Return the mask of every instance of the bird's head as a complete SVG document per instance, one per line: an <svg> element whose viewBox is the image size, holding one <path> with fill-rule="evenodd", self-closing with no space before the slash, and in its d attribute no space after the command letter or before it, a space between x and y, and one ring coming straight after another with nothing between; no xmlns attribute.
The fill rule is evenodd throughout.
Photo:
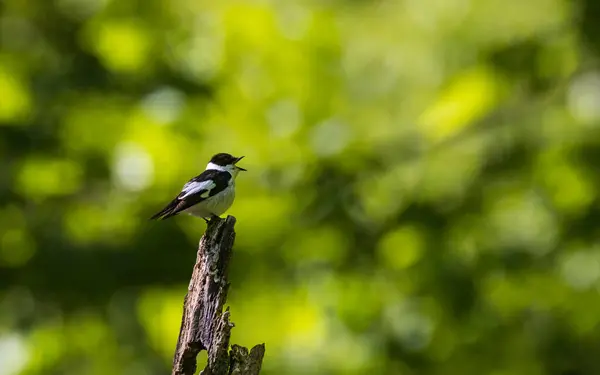
<svg viewBox="0 0 600 375"><path fill-rule="evenodd" d="M246 169L235 165L245 156L235 157L230 154L226 153L218 153L213 156L208 164L206 168L207 170L211 169L216 170L226 171L232 174L233 177L236 177L239 171L246 171Z"/></svg>

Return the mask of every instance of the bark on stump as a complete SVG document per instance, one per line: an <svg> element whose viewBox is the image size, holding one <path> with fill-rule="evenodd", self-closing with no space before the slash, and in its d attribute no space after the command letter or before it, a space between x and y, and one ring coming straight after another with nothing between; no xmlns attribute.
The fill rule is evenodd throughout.
<svg viewBox="0 0 600 375"><path fill-rule="evenodd" d="M229 285L228 278L228 267L231 257L235 234L234 228L236 220L232 215L224 219L214 219L208 225L205 233L200 240L196 261L185 299L181 326L173 363L172 375L195 375L197 364L196 357L201 350L208 351L208 362L201 375L259 375L265 350L264 344L255 345L250 351L246 348L236 345L229 349L230 332L234 324L229 320L230 316L229 309L223 311Z"/></svg>

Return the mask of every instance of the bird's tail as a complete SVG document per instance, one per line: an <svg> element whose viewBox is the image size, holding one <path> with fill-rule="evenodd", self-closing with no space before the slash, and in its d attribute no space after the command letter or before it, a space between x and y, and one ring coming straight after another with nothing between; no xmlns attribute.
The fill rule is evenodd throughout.
<svg viewBox="0 0 600 375"><path fill-rule="evenodd" d="M178 213L173 210L177 207L178 202L176 199L171 202L164 208L160 211L148 219L151 220L155 220L160 218L162 220L166 219L177 214Z"/></svg>

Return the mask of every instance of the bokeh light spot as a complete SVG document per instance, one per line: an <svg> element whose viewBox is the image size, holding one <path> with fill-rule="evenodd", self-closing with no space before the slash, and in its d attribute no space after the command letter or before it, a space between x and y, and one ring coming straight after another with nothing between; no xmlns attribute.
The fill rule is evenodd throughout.
<svg viewBox="0 0 600 375"><path fill-rule="evenodd" d="M317 155L325 156L329 156L337 154L341 152L346 148L353 137L352 129L347 125L338 121L333 119L329 119L316 125L312 132L312 145L313 149Z"/></svg>
<svg viewBox="0 0 600 375"><path fill-rule="evenodd" d="M560 271L562 276L568 283L572 287L576 289L583 289L588 288L595 284L600 278L600 252L596 249L592 249L585 251L578 251L567 254L564 256L560 264Z"/></svg>
<svg viewBox="0 0 600 375"><path fill-rule="evenodd" d="M95 41L95 47L103 62L109 69L121 72L133 72L143 70L147 64L152 45L151 36L148 31L139 23L131 21L112 21L103 23L100 26Z"/></svg>
<svg viewBox="0 0 600 375"><path fill-rule="evenodd" d="M113 168L115 181L118 186L130 191L139 191L144 189L152 183L154 172L152 159L148 153L140 146L134 143L124 143L117 146L114 158L114 164Z"/></svg>
<svg viewBox="0 0 600 375"><path fill-rule="evenodd" d="M4 232L0 232L0 265L11 267L20 267L29 261L33 256L35 252L35 246L31 238L31 234L27 233L21 229L9 229Z"/></svg>
<svg viewBox="0 0 600 375"><path fill-rule="evenodd" d="M15 334L7 335L0 336L0 362L3 366L0 366L0 375L15 375L20 374L23 368L25 368L29 359L29 351L22 337Z"/></svg>
<svg viewBox="0 0 600 375"><path fill-rule="evenodd" d="M40 200L50 196L56 196L72 194L80 188L82 181L82 173L81 166L72 160L64 159L57 159L37 157L33 157L25 161L20 170L17 179L17 186L19 193L33 200Z"/></svg>
<svg viewBox="0 0 600 375"><path fill-rule="evenodd" d="M380 242L378 248L378 252L382 263L390 268L400 270L414 265L421 257L424 251L424 239L420 230L413 226L403 226L395 229L385 235Z"/></svg>
<svg viewBox="0 0 600 375"><path fill-rule="evenodd" d="M175 121L179 117L186 98L183 93L170 87L161 87L151 93L144 98L142 102L142 109L159 124L169 124Z"/></svg>
<svg viewBox="0 0 600 375"><path fill-rule="evenodd" d="M17 120L21 119L30 112L31 102L29 91L25 83L15 72L11 71L2 65L0 60L0 124L19 123Z"/></svg>
<svg viewBox="0 0 600 375"><path fill-rule="evenodd" d="M568 91L567 104L570 111L579 121L589 125L597 124L600 117L600 106L597 104L600 103L600 73L596 72L592 72L581 75L574 80Z"/></svg>
<svg viewBox="0 0 600 375"><path fill-rule="evenodd" d="M437 101L424 112L420 120L420 125L426 137L433 141L440 141L455 134L486 114L496 105L500 94L500 82L495 71L482 66L477 66L455 77L451 83L442 92Z"/></svg>

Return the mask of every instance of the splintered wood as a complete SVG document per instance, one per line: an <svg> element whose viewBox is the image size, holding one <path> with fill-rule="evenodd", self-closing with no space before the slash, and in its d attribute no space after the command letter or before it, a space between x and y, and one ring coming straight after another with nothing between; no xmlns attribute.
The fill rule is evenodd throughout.
<svg viewBox="0 0 600 375"><path fill-rule="evenodd" d="M236 345L229 349L230 332L234 325L229 319L230 315L229 310L223 311L229 286L228 279L228 268L232 253L235 236L234 228L236 220L232 215L224 219L213 219L200 241L196 261L185 299L181 326L173 363L172 375L194 375L197 368L197 356L202 349L208 351L208 362L201 375L259 375L265 350L264 344L255 345L250 351L246 348Z"/></svg>

